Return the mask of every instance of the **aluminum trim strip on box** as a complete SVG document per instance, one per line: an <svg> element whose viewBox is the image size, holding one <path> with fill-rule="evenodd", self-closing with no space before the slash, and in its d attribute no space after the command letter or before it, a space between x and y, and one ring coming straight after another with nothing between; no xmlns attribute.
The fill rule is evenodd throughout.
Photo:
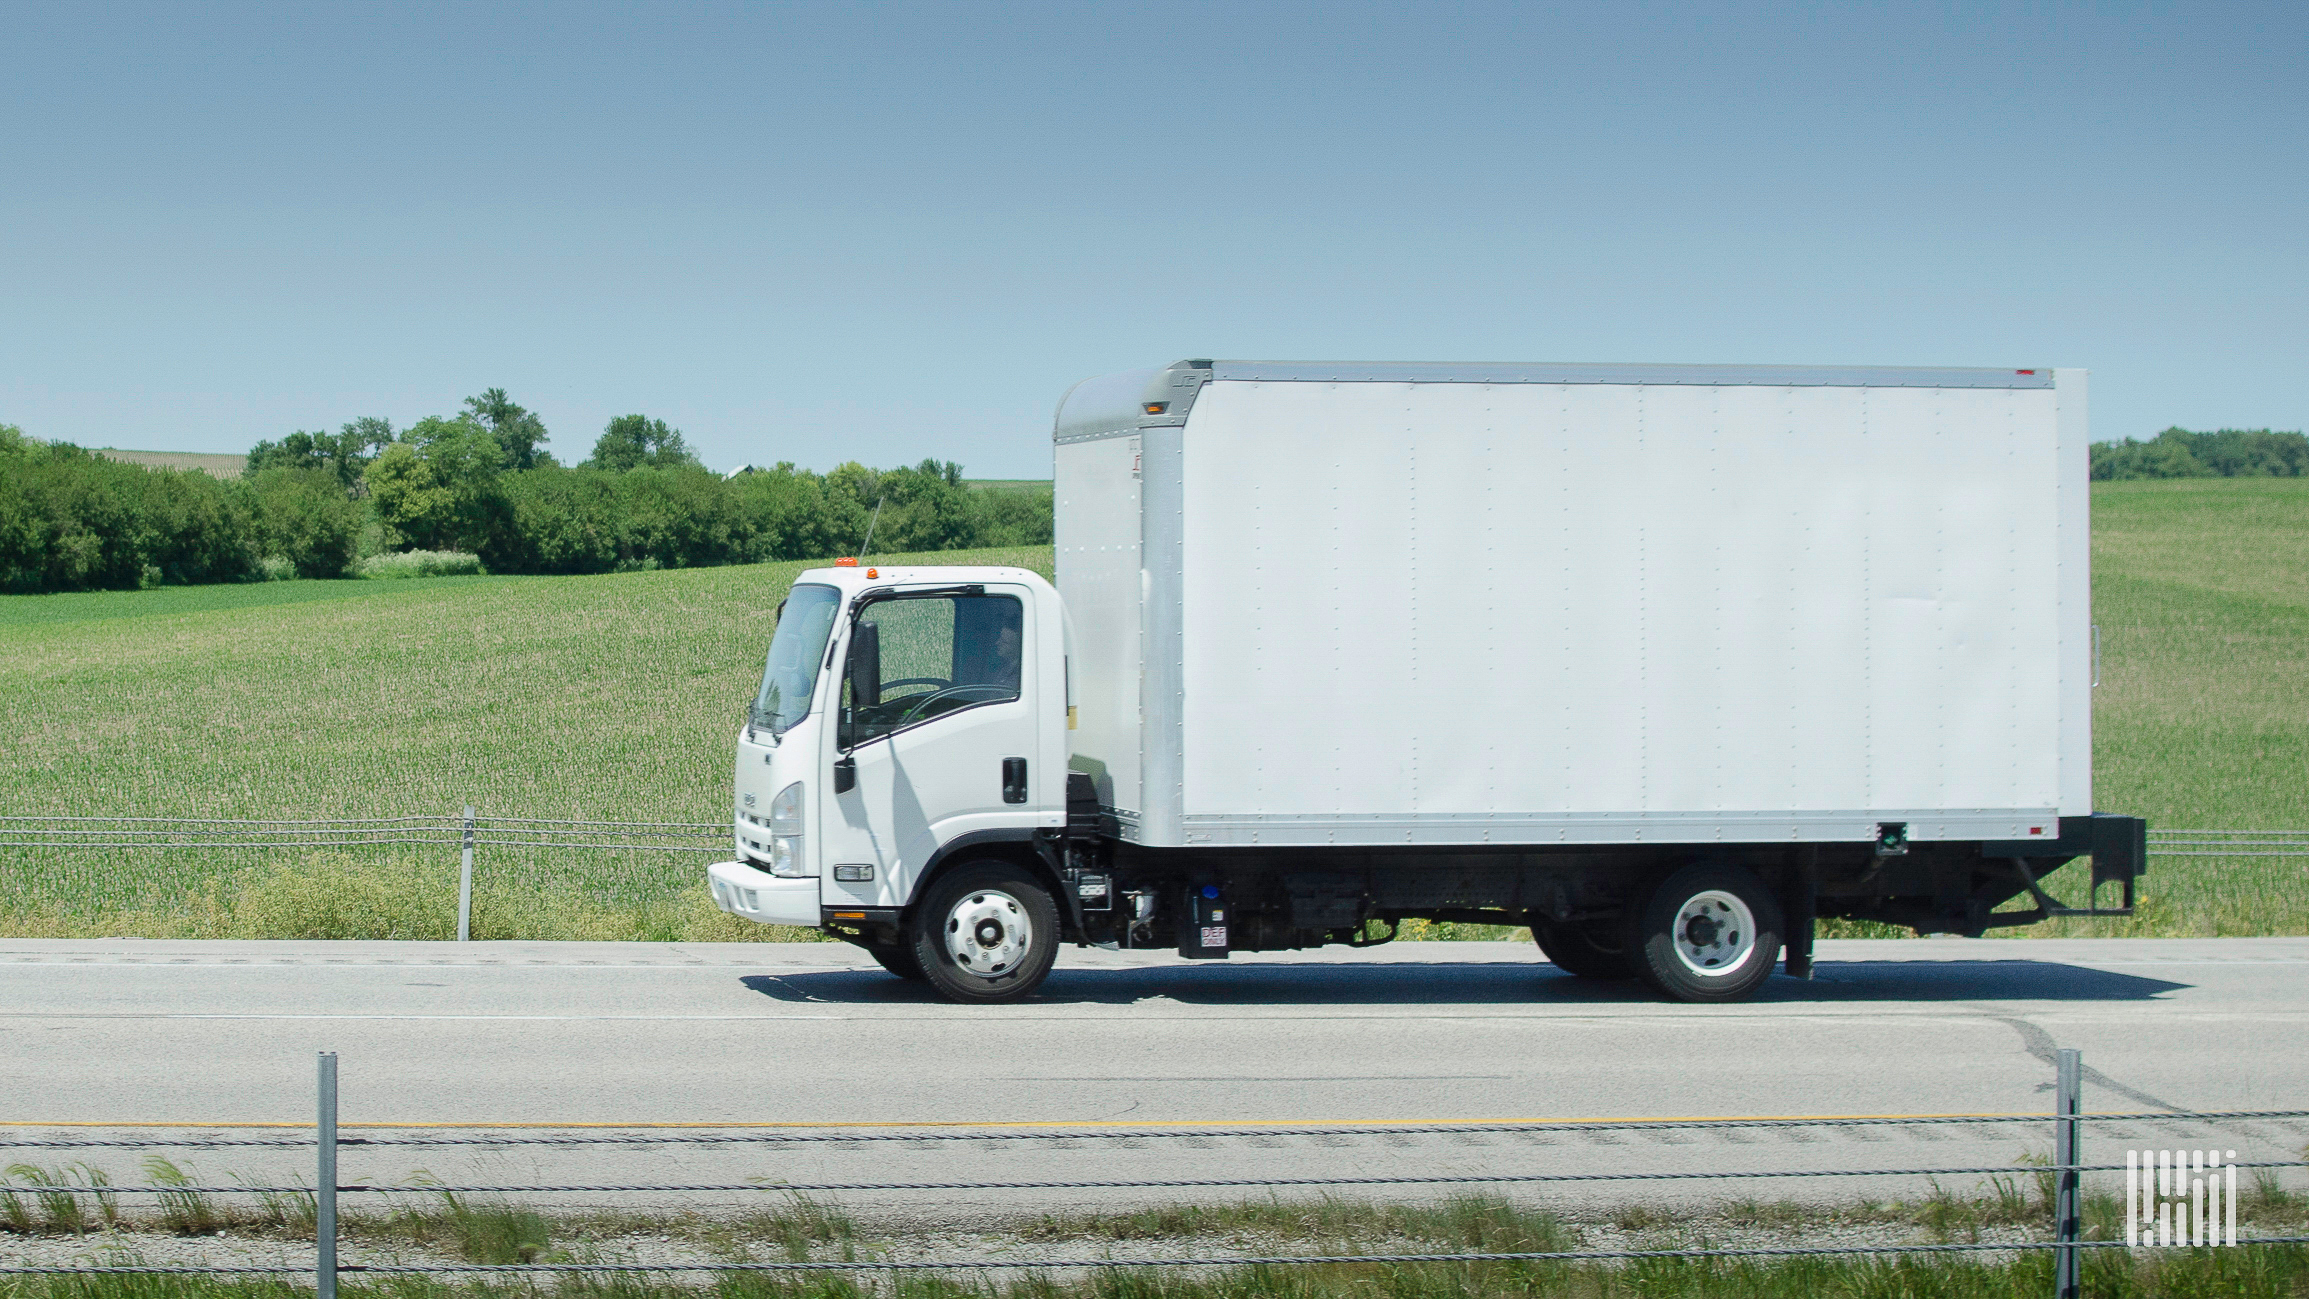
<svg viewBox="0 0 2309 1299"><path fill-rule="evenodd" d="M2055 386L2051 368L1993 368L1772 366L1524 363L1234 361L1214 361L1213 381L1676 385L1725 386L2049 389Z"/></svg>
<svg viewBox="0 0 2309 1299"><path fill-rule="evenodd" d="M1469 845L1528 846L1627 844L1873 842L1882 823L1906 823L1910 842L2028 839L2031 827L2044 829L2047 842L2059 836L2057 809L1973 809L1528 816L1513 815L1391 814L1188 816L1182 819L1185 846Z"/></svg>

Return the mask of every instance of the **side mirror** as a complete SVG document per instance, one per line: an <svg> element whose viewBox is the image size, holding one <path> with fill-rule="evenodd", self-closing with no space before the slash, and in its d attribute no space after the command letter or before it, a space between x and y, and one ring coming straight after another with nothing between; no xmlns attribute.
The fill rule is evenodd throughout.
<svg viewBox="0 0 2309 1299"><path fill-rule="evenodd" d="M879 629L875 623L853 623L845 668L849 700L839 719L837 741L841 754L834 765L834 787L837 794L845 793L856 786L856 763L850 752L857 742L861 709L880 704L880 674Z"/></svg>
<svg viewBox="0 0 2309 1299"><path fill-rule="evenodd" d="M854 626L849 647L848 672L853 708L879 705L881 680L878 624L860 622Z"/></svg>

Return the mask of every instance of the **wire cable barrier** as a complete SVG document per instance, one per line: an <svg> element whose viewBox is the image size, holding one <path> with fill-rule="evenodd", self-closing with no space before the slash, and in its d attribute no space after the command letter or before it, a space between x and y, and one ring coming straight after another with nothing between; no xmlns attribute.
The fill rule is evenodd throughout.
<svg viewBox="0 0 2309 1299"><path fill-rule="evenodd" d="M316 1185L107 1185L13 1181L0 1187L0 1196L311 1195L315 1212L315 1265L196 1266L160 1264L0 1265L0 1275L313 1275L318 1299L335 1299L338 1275L827 1272L962 1272L1627 1261L1648 1259L1776 1258L2054 1252L2056 1297L2077 1299L2083 1251L2132 1247L2130 1240L2089 1240L2082 1237L2082 1174L2135 1172L2139 1165L2083 1162L2080 1137L2086 1125L2309 1119L2309 1110L2080 1112L2082 1062L2075 1050L2061 1050L2056 1061L2055 1108L2051 1114L1904 1115L1209 1127L763 1131L582 1136L512 1136L501 1130L406 1137L341 1135L337 1121L337 1057L330 1051L319 1055L317 1116L312 1137L91 1139L0 1136L0 1147L177 1149L311 1146L316 1152ZM338 1262L338 1198L343 1195L582 1193L1007 1191L1484 1185L1983 1175L2024 1173L2054 1180L2052 1239L1892 1245L1219 1256L631 1263L621 1262L354 1264ZM2055 1154L2047 1164L1853 1169L1463 1174L1051 1181L730 1182L671 1184L564 1183L449 1185L429 1179L400 1185L346 1183L337 1172L342 1147L407 1148L456 1146L765 1145L818 1142L1067 1141L1300 1136L1316 1137L2008 1124L2049 1122L2054 1126ZM2309 1244L2305 1235L2236 1236L2232 1194L2226 1226L2234 1246ZM2309 1169L2309 1160L2227 1161L2224 1169Z"/></svg>
<svg viewBox="0 0 2309 1299"><path fill-rule="evenodd" d="M426 1181L404 1185L340 1184L338 1194L362 1192L417 1195L501 1193L615 1193L635 1191L678 1193L776 1192L781 1193L1163 1189L1213 1189L1295 1187L1531 1184L1643 1181L1730 1180L1811 1177L1926 1177L2028 1173L2127 1172L2126 1164L2004 1165L1989 1166L1767 1171L1590 1173L1077 1181L853 1182L814 1183L759 1180L737 1183L656 1184L504 1184L458 1185ZM3 1191L73 1195L310 1194L314 1188L304 1185L52 1185L24 1183L0 1187ZM2309 1161L2237 1161L2221 1165L2241 1169L2309 1168Z"/></svg>
<svg viewBox="0 0 2309 1299"><path fill-rule="evenodd" d="M143 817L0 816L0 847L96 850L357 847L399 845L549 847L642 851L717 852L730 843L733 825L481 816L406 816L334 820L245 820Z"/></svg>
<svg viewBox="0 0 2309 1299"><path fill-rule="evenodd" d="M659 822L414 814L405 816L341 819L230 819L167 817L0 816L0 847L127 849L182 847L297 847L384 844L463 844L468 832L482 845L646 848L654 844L601 844L587 841L614 838L727 842L733 827L727 823ZM2147 832L2152 856L2309 856L2309 830L2153 829Z"/></svg>
<svg viewBox="0 0 2309 1299"><path fill-rule="evenodd" d="M2173 829L2148 831L2149 853L2153 856L2284 857L2309 857L2309 831L2267 830Z"/></svg>
<svg viewBox="0 0 2309 1299"><path fill-rule="evenodd" d="M1670 1131L2046 1123L2048 1114L1911 1115L1472 1122L1393 1124L1266 1125L1233 1127L1186 1124L1171 1127L1102 1129L1069 1125L1023 1125L992 1131L976 1124L951 1126L886 1124L891 1132L831 1123L806 1126L838 1130L651 1133L612 1135L499 1136L502 1132L534 1129L475 1124L489 1135L392 1137L339 1136L338 1147L685 1145L902 1142L1096 1140L1134 1141L1189 1138L1308 1137ZM314 1146L314 1138L145 1138L141 1139L17 1138L0 1135L0 1148L293 1148ZM2076 1114L2075 1123L2208 1122L2309 1119L2309 1111L2279 1110L2197 1111L2163 1110ZM397 1130L393 1124L367 1124L368 1129ZM780 1124L731 1126L778 1128Z"/></svg>

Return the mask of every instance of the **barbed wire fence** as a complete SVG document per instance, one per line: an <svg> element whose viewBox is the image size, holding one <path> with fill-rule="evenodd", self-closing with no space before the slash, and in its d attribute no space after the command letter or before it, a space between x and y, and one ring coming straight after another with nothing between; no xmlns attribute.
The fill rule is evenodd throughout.
<svg viewBox="0 0 2309 1299"><path fill-rule="evenodd" d="M137 1263L0 1265L0 1275L311 1275L318 1299L335 1299L341 1276L602 1274L871 1273L1105 1272L1145 1269L1615 1262L1619 1261L2053 1253L2055 1299L2078 1299L2083 1256L2089 1251L2225 1244L2252 1249L2309 1243L2309 1235L2237 1236L2234 1172L2309 1168L2309 1160L2204 1160L2169 1164L2162 1185L2163 1235L2133 1189L2141 1161L2086 1163L2083 1132L2091 1124L2309 1120L2309 1110L2081 1113L2081 1056L2063 1049L2056 1059L2055 1105L2052 1114L2010 1114L1283 1126L1245 1127L1232 1135L1318 1137L1908 1126L1912 1125L2052 1125L2055 1154L2048 1164L1885 1168L1133 1179L797 1182L446 1184L430 1179L402 1186L345 1181L338 1166L344 1148L708 1146L878 1142L1208 1140L1230 1129L1193 1127L987 1131L983 1129L761 1130L611 1135L518 1135L520 1128L454 1135L344 1136L339 1127L337 1055L322 1051L317 1058L316 1119L311 1137L0 1137L0 1149L128 1149L313 1148L315 1185L83 1185L11 1181L0 1195L73 1196L312 1196L315 1264L178 1265ZM612 1193L616 1194L950 1192L1481 1186L1847 1178L2007 1176L2020 1172L2052 1179L2049 1239L1934 1243L1613 1249L1116 1257L633 1262L341 1263L339 1201L346 1195ZM2083 1229L2083 1175L2118 1172L2129 1175L2124 1239L2087 1239ZM2216 1173L2226 1170L2230 1180L2225 1196Z"/></svg>
<svg viewBox="0 0 2309 1299"><path fill-rule="evenodd" d="M420 814L358 819L254 819L0 815L0 849L116 856L164 853L241 857L273 851L332 851L425 848L458 855L456 934L459 941L470 941L477 851L495 850L504 864L538 853L679 854L701 863L733 855L737 824L482 816L469 805L460 816ZM627 893L645 894L672 884L663 871L653 869L625 883Z"/></svg>
<svg viewBox="0 0 2309 1299"><path fill-rule="evenodd" d="M160 817L0 816L0 849L120 854L423 847L458 853L457 937L469 941L477 851L532 854L536 851L686 855L697 860L734 855L750 827L735 819L727 823L672 822L481 816L469 805L462 815L417 814L361 819L213 819ZM2170 829L2149 831L2151 857L2309 857L2309 830Z"/></svg>

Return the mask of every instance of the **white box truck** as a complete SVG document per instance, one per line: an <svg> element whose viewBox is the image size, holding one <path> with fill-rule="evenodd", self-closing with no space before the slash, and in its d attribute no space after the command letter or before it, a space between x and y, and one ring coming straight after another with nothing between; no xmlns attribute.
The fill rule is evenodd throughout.
<svg viewBox="0 0 2309 1299"><path fill-rule="evenodd" d="M2085 374L2072 370L1190 362L1083 381L1060 404L1055 427L1056 588L1024 569L837 565L801 574L780 613L760 691L736 743L736 859L709 868L718 905L756 921L823 928L955 1001L1006 1002L1034 991L1063 943L1173 948L1186 957L1386 940L1408 918L1529 925L1547 960L1578 977L1641 980L1668 999L1722 1002L1751 994L1774 970L1808 977L1815 919L1823 914L1966 935L2066 914L2129 914L2145 851L2142 820L2093 811ZM2092 862L2086 907L2061 906L2039 880L2080 856Z"/></svg>

